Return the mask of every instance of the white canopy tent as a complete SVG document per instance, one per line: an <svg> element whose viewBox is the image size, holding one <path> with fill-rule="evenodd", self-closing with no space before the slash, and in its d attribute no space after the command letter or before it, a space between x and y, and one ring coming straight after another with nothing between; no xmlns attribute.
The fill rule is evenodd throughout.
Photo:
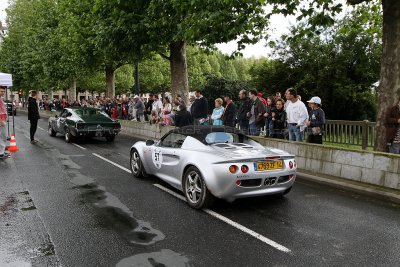
<svg viewBox="0 0 400 267"><path fill-rule="evenodd" d="M12 77L12 75L10 74L4 73L0 73L0 86L4 86L9 87L13 86ZM7 120L8 136L8 141L10 138L10 120ZM14 113L12 112L13 129L13 133L15 133L15 126L14 117ZM6 100L8 100L8 89L6 89Z"/></svg>
<svg viewBox="0 0 400 267"><path fill-rule="evenodd" d="M10 74L4 73L0 73L0 86L4 86L9 87L13 86L12 77L12 75Z"/></svg>

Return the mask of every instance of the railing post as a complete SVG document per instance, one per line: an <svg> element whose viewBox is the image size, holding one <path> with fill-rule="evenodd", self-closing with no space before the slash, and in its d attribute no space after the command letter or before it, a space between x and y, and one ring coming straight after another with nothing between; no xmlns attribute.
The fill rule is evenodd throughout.
<svg viewBox="0 0 400 267"><path fill-rule="evenodd" d="M365 150L367 149L368 145L368 139L369 135L368 130L369 127L368 126L369 121L368 120L364 120L362 124L362 149Z"/></svg>

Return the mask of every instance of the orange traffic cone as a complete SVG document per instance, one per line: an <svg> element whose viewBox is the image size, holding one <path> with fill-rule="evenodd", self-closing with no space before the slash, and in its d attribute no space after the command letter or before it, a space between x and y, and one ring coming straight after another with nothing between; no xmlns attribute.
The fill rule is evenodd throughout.
<svg viewBox="0 0 400 267"><path fill-rule="evenodd" d="M8 151L11 152L15 152L19 150L16 144L15 134L13 134L11 135L10 146L8 147Z"/></svg>

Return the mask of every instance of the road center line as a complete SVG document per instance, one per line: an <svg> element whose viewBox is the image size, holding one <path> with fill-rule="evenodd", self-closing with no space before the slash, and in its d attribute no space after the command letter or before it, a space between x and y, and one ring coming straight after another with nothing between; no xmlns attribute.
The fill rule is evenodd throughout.
<svg viewBox="0 0 400 267"><path fill-rule="evenodd" d="M128 169L116 163L101 156L95 153L93 153L91 154L113 165L129 173L130 173L132 172Z"/></svg>
<svg viewBox="0 0 400 267"><path fill-rule="evenodd" d="M74 143L70 143L73 145L83 150L88 150L86 148Z"/></svg>
<svg viewBox="0 0 400 267"><path fill-rule="evenodd" d="M291 250L266 237L265 237L246 227L237 223L222 215L209 209L202 209L204 212L220 220L241 231L252 236L257 239L281 251L286 253L290 253L292 251ZM152 184L156 187L172 195L177 198L182 200L186 202L186 201L185 197L161 185L157 184Z"/></svg>

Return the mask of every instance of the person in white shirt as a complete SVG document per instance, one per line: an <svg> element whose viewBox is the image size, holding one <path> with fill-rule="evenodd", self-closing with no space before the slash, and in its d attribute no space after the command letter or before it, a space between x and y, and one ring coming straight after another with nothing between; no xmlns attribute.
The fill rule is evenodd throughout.
<svg viewBox="0 0 400 267"><path fill-rule="evenodd" d="M304 130L307 128L306 123L308 119L308 113L307 109L305 105L302 101L298 99L296 89L290 88L286 90L285 96L289 103L286 108L288 128L289 134L289 140L294 141L304 141Z"/></svg>
<svg viewBox="0 0 400 267"><path fill-rule="evenodd" d="M154 102L152 104L152 110L155 110L157 112L158 116L161 116L162 118L162 111L163 105L157 94L156 93L153 97Z"/></svg>

